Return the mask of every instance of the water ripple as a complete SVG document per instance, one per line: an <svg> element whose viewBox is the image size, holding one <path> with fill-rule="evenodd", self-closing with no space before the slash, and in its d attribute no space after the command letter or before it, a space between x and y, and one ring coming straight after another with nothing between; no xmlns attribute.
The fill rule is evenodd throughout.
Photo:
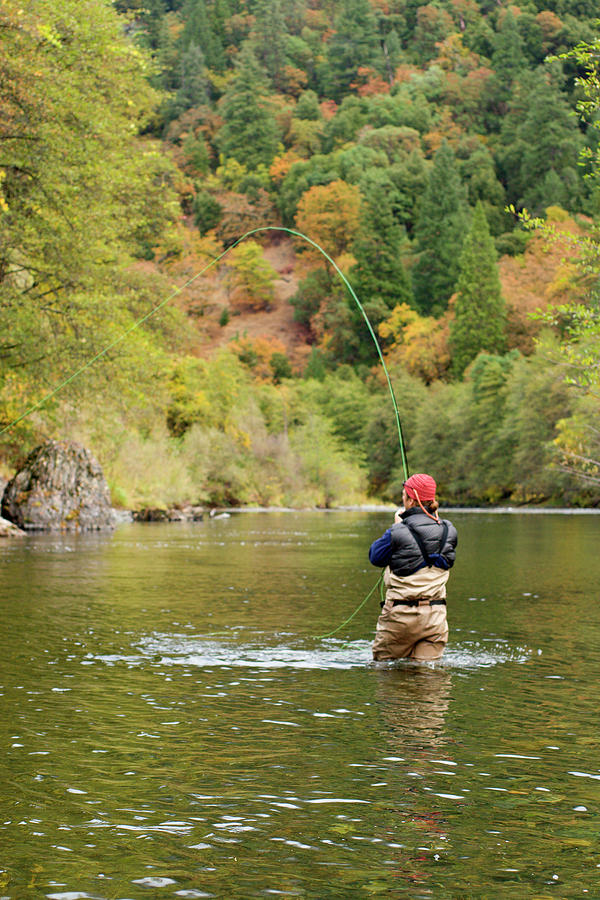
<svg viewBox="0 0 600 900"><path fill-rule="evenodd" d="M120 661L132 666L149 659L162 666L187 666L192 667L231 666L272 669L285 668L308 669L347 669L357 667L391 668L414 665L442 668L463 669L480 669L506 663L525 663L531 656L531 652L522 646L514 648L502 641L492 643L468 641L450 647L441 661L426 664L404 660L372 663L370 641L361 640L344 643L330 639L317 646L291 646L287 643L271 646L266 645L229 643L196 636L154 633L140 640L141 656L123 655L97 656L96 659L110 665Z"/></svg>

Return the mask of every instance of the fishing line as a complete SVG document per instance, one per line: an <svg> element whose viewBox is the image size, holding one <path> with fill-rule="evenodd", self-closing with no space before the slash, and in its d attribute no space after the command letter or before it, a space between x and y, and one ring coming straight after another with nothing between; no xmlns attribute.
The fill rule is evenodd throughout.
<svg viewBox="0 0 600 900"><path fill-rule="evenodd" d="M326 634L316 636L317 639L322 639L330 637L334 635L353 619L363 607L378 587L383 584L384 573L382 572L378 580L370 591L361 603L349 617L336 628L332 631Z"/></svg>
<svg viewBox="0 0 600 900"><path fill-rule="evenodd" d="M248 231L181 286L177 288L156 306L136 321L118 337L68 377L38 402L27 409L19 416L0 430L0 437L34 412L42 407L68 385L119 344L131 333L158 312L174 298L180 294L245 239L255 234L273 231L284 232L302 239L317 249L332 266L345 285L363 317L374 343L385 374L393 406L405 480L409 477L408 466L403 433L398 407L391 380L378 340L363 306L347 278L335 262L319 244L299 231L281 226L264 226ZM353 619L368 601L383 579L383 572L377 582L357 608L342 624L328 634L317 636L321 639L334 635Z"/></svg>
<svg viewBox="0 0 600 900"><path fill-rule="evenodd" d="M28 408L24 413L0 430L0 436L12 428L44 405L70 383L121 342L137 328L154 315L171 300L186 289L198 278L219 261L242 240L248 235L246 234L208 264L180 287L176 289L146 314L137 320L125 331L107 346L64 380L59 385L46 395L37 403Z"/></svg>
<svg viewBox="0 0 600 900"><path fill-rule="evenodd" d="M118 337L63 381L39 401L27 409L22 414L0 430L1 436L43 406L68 385L119 344L131 333L154 315L175 297L181 293L246 238L262 232L273 231L283 232L299 237L317 249L328 261L340 277L354 300L364 319L375 346L385 374L393 405L405 480L408 478L408 467L404 440L399 412L390 376L378 341L364 308L348 280L332 258L315 241L298 231L281 226L263 226L248 231L180 287L176 289L150 311L136 321Z"/></svg>

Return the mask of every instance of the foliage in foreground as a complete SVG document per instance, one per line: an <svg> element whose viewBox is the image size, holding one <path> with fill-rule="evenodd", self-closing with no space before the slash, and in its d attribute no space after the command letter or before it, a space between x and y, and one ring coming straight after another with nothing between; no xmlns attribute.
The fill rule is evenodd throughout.
<svg viewBox="0 0 600 900"><path fill-rule="evenodd" d="M142 141L138 134L158 100L147 81L144 58L125 36L118 18L105 2L91 0L84 16L76 0L41 1L34 4L3 3L0 10L0 111L2 150L0 161L0 424L4 425L111 342L164 296L165 280L145 278L131 267L132 260L149 254L157 241L167 242L177 213L171 182L174 170L154 142ZM105 360L111 364L109 394L119 383L127 393L132 369L138 370L137 384L152 390L155 373L139 362L151 351L160 357L177 314L170 310L146 328L138 330ZM102 376L90 378L102 393Z"/></svg>

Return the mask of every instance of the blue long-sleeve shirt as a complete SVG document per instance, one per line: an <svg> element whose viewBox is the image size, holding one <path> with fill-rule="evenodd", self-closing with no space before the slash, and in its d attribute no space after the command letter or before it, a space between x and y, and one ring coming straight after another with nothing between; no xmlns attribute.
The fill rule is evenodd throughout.
<svg viewBox="0 0 600 900"><path fill-rule="evenodd" d="M384 567L388 565L391 559L391 528L390 526L380 538L373 542L369 550L369 559L372 564L379 567Z"/></svg>

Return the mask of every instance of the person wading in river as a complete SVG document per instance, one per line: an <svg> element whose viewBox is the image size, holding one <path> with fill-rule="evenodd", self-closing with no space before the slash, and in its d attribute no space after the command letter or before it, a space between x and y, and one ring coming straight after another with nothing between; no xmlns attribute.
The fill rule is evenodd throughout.
<svg viewBox="0 0 600 900"><path fill-rule="evenodd" d="M403 508L396 512L394 524L370 546L369 559L374 566L385 567L386 598L378 620L373 648L373 659L378 660L409 658L419 660L434 660L442 657L448 638L448 629L446 613L446 584L455 559L457 540L457 531L450 521L439 518L437 512L439 505L435 499L436 482L430 475L419 473L411 476L403 485L402 498Z"/></svg>

